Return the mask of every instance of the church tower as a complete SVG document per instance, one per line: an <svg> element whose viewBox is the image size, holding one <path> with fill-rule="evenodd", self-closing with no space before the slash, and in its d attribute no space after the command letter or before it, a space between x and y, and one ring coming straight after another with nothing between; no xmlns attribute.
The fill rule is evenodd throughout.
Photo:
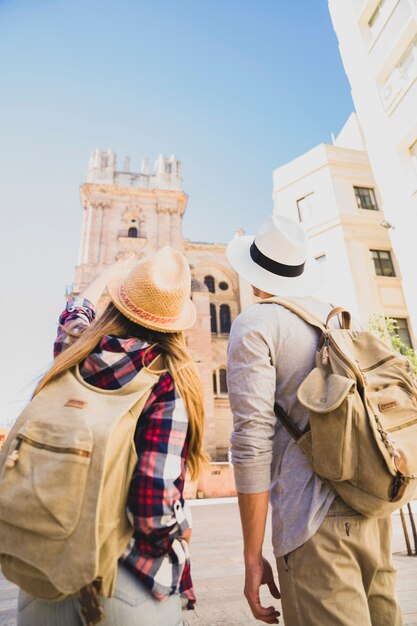
<svg viewBox="0 0 417 626"><path fill-rule="evenodd" d="M111 149L106 152L96 149L90 156L87 180L80 188L81 202L84 213L80 253L72 293L79 293L95 276L102 268L120 258L133 253L138 259L155 252L163 246L168 245L182 251L190 264L193 277L192 286L192 298L197 309L197 320L195 325L185 333L188 349L198 368L204 389L206 414L205 427L205 449L213 461L227 459L230 432L231 418L228 406L225 369L227 339L231 321L230 310L237 313L232 287L223 297L223 307L228 307L229 315L225 328L217 328L216 318L221 310L213 304L213 285L207 282L207 275L212 273L231 284L236 281L235 275L229 277L231 270L226 261L223 246L193 243L182 238L182 219L188 199L182 188L181 163L173 156L167 158L160 154L151 172L147 158L143 160L139 172L131 172L129 156L124 159L123 169L118 169L116 156ZM211 269L220 264L222 271Z"/></svg>
<svg viewBox="0 0 417 626"><path fill-rule="evenodd" d="M74 292L78 292L89 283L102 267L130 253L134 253L139 258L152 253L166 244L183 251L183 242L181 228L181 221L188 198L182 189L181 164L174 156L167 158L160 154L151 173L147 158L143 160L139 172L131 172L129 156L124 159L123 169L118 169L116 154L111 150L104 152L97 148L90 157L87 180L81 187L81 202L84 212L81 248L75 279Z"/></svg>

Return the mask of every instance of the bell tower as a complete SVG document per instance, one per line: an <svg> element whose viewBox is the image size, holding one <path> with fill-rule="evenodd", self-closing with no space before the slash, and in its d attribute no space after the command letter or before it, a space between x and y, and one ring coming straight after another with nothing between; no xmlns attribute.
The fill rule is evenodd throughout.
<svg viewBox="0 0 417 626"><path fill-rule="evenodd" d="M221 314L225 306L231 314L237 315L238 283L227 264L224 246L220 244L204 244L182 239L182 218L188 201L182 186L181 165L175 156L167 157L160 155L151 168L148 159L144 158L138 171L132 170L130 158L124 157L122 169L118 169L116 154L111 150L105 152L97 148L90 157L86 182L80 188L81 204L83 208L83 222L80 251L71 296L80 293L105 266L132 253L139 259L155 252L166 244L183 252L192 269L192 297L198 313L196 324L185 333L188 350L195 361L200 374L205 396L205 449L213 460L227 462L231 419L227 396L225 371L227 338L230 324L221 325ZM225 494L222 470L213 470L215 476L219 475L218 493ZM229 485L227 495L233 493L233 486ZM213 281L209 290L207 286L208 277ZM106 305L106 297L102 296L101 306Z"/></svg>
<svg viewBox="0 0 417 626"><path fill-rule="evenodd" d="M151 172L148 159L143 159L139 172L131 171L129 156L124 158L123 169L118 169L116 154L111 150L105 152L98 148L91 153L88 167L87 182L80 188L81 202L84 212L81 244L73 291L77 293L90 282L102 267L130 253L135 254L138 258L154 252L165 245L169 245L179 250L183 250L182 225L182 218L188 198L182 189L181 165L175 156L166 157L161 154L156 161Z"/></svg>

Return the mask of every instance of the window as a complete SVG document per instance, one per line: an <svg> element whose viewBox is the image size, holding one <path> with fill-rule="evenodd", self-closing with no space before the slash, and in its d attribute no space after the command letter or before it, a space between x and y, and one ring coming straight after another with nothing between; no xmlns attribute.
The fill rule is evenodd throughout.
<svg viewBox="0 0 417 626"><path fill-rule="evenodd" d="M412 348L411 338L408 326L407 319L405 318L391 318L397 323L397 327L396 331L398 335L404 344L408 347Z"/></svg>
<svg viewBox="0 0 417 626"><path fill-rule="evenodd" d="M219 283L219 289L223 291L225 291L229 288L228 283L222 281L220 282Z"/></svg>
<svg viewBox="0 0 417 626"><path fill-rule="evenodd" d="M316 257L315 256L317 262L322 263L326 262L326 254L321 254L323 255L320 255Z"/></svg>
<svg viewBox="0 0 417 626"><path fill-rule="evenodd" d="M130 226L128 230L128 237L133 238L137 238L138 236L138 229L135 227Z"/></svg>
<svg viewBox="0 0 417 626"><path fill-rule="evenodd" d="M218 370L213 370L213 391L214 395L223 395L228 394L226 368L222 367Z"/></svg>
<svg viewBox="0 0 417 626"><path fill-rule="evenodd" d="M214 395L217 395L217 388L218 390L217 381L217 374L215 370L213 372L213 391Z"/></svg>
<svg viewBox="0 0 417 626"><path fill-rule="evenodd" d="M221 305L220 306L220 332L223 333L228 333L230 332L231 322L231 314L229 305L223 304Z"/></svg>
<svg viewBox="0 0 417 626"><path fill-rule="evenodd" d="M222 448L216 448L216 452L215 459L218 462L229 462L230 464L230 457L229 459L230 454L228 449Z"/></svg>
<svg viewBox="0 0 417 626"><path fill-rule="evenodd" d="M417 36L412 42L400 60L397 67L402 70L406 78L411 80L416 76L417 72Z"/></svg>
<svg viewBox="0 0 417 626"><path fill-rule="evenodd" d="M215 293L215 282L213 276L209 275L208 275L204 277L204 283L207 287L209 292L211 293Z"/></svg>
<svg viewBox="0 0 417 626"><path fill-rule="evenodd" d="M223 367L219 371L220 394L227 394L228 392L227 384L226 371Z"/></svg>
<svg viewBox="0 0 417 626"><path fill-rule="evenodd" d="M383 15L383 10L382 8L385 3L385 0L380 0L368 23L368 25L372 32L374 32L377 30L378 26L381 22Z"/></svg>
<svg viewBox="0 0 417 626"><path fill-rule="evenodd" d="M392 277L396 275L395 274L394 267L392 261L391 254L389 251L379 250L370 250L371 257L374 263L375 271L377 276L388 276Z"/></svg>
<svg viewBox="0 0 417 626"><path fill-rule="evenodd" d="M217 333L217 322L216 307L215 305L211 303L210 306L210 312L211 332L213 333Z"/></svg>
<svg viewBox="0 0 417 626"><path fill-rule="evenodd" d="M354 186L354 190L356 198L358 208L360 209L375 210L379 210L377 205L373 188L362 187L358 187Z"/></svg>
<svg viewBox="0 0 417 626"><path fill-rule="evenodd" d="M417 172L417 140L410 146L409 151L409 152L411 156L413 164Z"/></svg>
<svg viewBox="0 0 417 626"><path fill-rule="evenodd" d="M417 76L417 36L408 47L391 73L381 87L381 95L384 107L386 110L397 102Z"/></svg>
<svg viewBox="0 0 417 626"><path fill-rule="evenodd" d="M382 28L388 16L389 12L394 6L396 0L380 0L374 12L369 20L368 25L374 38Z"/></svg>
<svg viewBox="0 0 417 626"><path fill-rule="evenodd" d="M300 222L306 221L314 217L314 193L311 193L297 200L297 206L299 218Z"/></svg>

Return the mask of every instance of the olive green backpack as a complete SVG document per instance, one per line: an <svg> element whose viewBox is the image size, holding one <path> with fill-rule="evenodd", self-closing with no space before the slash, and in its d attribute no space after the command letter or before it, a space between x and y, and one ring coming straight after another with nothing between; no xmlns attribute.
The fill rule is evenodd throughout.
<svg viewBox="0 0 417 626"><path fill-rule="evenodd" d="M262 302L275 302L292 311L309 324L317 328L321 333L315 367L298 388L297 398L310 412L310 425L308 431L302 433L280 406L275 405L276 414L301 449L310 459L314 470L346 503L367 517L382 517L388 515L411 499L417 485L417 385L411 362L369 331L350 329L350 312L340 308L333 308L324 324L303 307L302 299L270 298ZM336 314L342 317L341 328L330 328L329 323Z"/></svg>
<svg viewBox="0 0 417 626"><path fill-rule="evenodd" d="M85 383L77 366L51 382L32 399L14 425L0 453L0 563L5 577L33 596L50 600L58 600L81 594L81 603L88 625L100 621L102 614L96 595L111 596L114 586L118 560L131 539L133 528L127 517L126 506L131 477L138 459L134 443L134 435L138 417L159 375L144 367L128 384L117 390L103 390Z"/></svg>

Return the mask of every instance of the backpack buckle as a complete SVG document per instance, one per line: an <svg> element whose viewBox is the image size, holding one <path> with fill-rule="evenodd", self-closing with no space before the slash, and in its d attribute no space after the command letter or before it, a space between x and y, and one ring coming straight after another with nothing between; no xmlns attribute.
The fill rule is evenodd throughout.
<svg viewBox="0 0 417 626"><path fill-rule="evenodd" d="M99 600L99 594L101 587L101 578L99 578L82 588L79 592L79 599L82 613L86 622L87 626L93 626L103 620L105 614L104 609Z"/></svg>

